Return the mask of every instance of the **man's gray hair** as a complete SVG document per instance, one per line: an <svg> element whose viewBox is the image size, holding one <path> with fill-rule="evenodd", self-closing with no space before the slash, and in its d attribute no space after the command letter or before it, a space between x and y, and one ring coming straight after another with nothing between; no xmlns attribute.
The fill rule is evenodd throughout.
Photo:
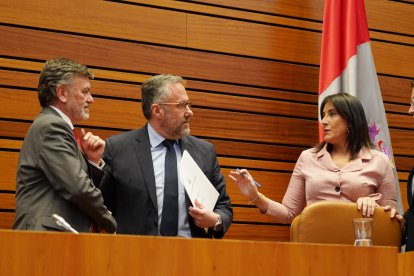
<svg viewBox="0 0 414 276"><path fill-rule="evenodd" d="M144 82L141 87L142 108L144 116L147 120L151 119L151 106L155 103L160 103L164 99L169 96L171 92L167 86L170 84L180 83L185 86L185 82L182 77L168 74L157 75L152 77Z"/></svg>
<svg viewBox="0 0 414 276"><path fill-rule="evenodd" d="M69 84L75 76L80 75L88 78L93 80L94 77L92 73L87 67L76 62L62 57L57 58L46 61L45 65L40 75L38 86L38 98L41 106L44 107L48 106L54 102L56 98L56 88L60 85L65 84Z"/></svg>

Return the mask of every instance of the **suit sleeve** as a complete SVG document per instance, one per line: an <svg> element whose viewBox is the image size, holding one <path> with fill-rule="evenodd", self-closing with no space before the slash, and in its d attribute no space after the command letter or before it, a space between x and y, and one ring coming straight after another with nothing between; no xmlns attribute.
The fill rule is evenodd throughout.
<svg viewBox="0 0 414 276"><path fill-rule="evenodd" d="M221 172L218 162L214 146L212 144L212 161L211 159L212 165L212 177L211 182L219 193L219 197L216 205L214 209L214 212L220 215L222 219L223 223L223 228L219 231L212 231L213 236L216 238L222 238L230 226L232 221L233 216L233 212L230 199L226 191L226 182L224 177Z"/></svg>
<svg viewBox="0 0 414 276"><path fill-rule="evenodd" d="M70 127L57 122L51 122L48 126L43 129L40 139L44 141L40 149L40 157L38 161L40 166L53 187L60 196L76 205L92 219L98 227L104 229L107 233L112 233L116 231L116 222L104 204L102 195L99 189L95 187L87 172L82 167L83 157L79 154L79 150L75 140L72 136Z"/></svg>
<svg viewBox="0 0 414 276"><path fill-rule="evenodd" d="M105 163L104 171L104 175L100 183L100 188L102 192L105 204L111 212L115 213L116 204L115 191L114 183L112 175L112 149L110 139L107 139L103 159Z"/></svg>

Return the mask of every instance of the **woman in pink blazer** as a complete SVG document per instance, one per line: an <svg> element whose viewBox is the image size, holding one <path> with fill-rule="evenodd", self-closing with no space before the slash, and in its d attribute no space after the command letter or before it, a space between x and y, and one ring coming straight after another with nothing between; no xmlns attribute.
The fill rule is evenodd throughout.
<svg viewBox="0 0 414 276"><path fill-rule="evenodd" d="M362 212L363 216L369 217L373 215L376 206L382 206L389 210L391 217L403 218L397 214L395 186L393 173L390 161L384 153L373 148L368 131L368 125L362 105L357 98L346 93L341 93L325 97L320 110L324 135L324 141L315 147L302 152L296 164L284 197L281 203L271 200L258 191L253 179L247 170L231 171L229 176L245 196L259 208L261 212L269 214L279 223L290 223L308 205L322 200L352 202L356 202L356 207Z"/></svg>

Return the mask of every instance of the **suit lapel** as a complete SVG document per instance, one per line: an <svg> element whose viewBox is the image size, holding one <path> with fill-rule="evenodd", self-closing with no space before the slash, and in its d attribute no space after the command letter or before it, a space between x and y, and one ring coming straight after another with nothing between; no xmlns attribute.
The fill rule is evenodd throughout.
<svg viewBox="0 0 414 276"><path fill-rule="evenodd" d="M181 154L183 154L184 150L187 150L190 154L191 155L192 146L190 140L186 137L184 136L183 138L179 140L179 142L181 150Z"/></svg>
<svg viewBox="0 0 414 276"><path fill-rule="evenodd" d="M154 171L151 152L151 146L149 140L147 126L139 130L135 143L135 152L143 175L144 181L146 185L150 195L152 201L155 208L158 209L156 193L156 187L155 180Z"/></svg>
<svg viewBox="0 0 414 276"><path fill-rule="evenodd" d="M181 149L181 155L183 154L184 150L187 150L190 155L193 155L191 154L192 150L192 145L189 139L185 136L183 138L179 140L179 144ZM192 206L190 198L188 196L187 192L185 192L185 201L187 209L188 209L189 206ZM190 220L192 220L191 216L190 218L189 216Z"/></svg>
<svg viewBox="0 0 414 276"><path fill-rule="evenodd" d="M73 142L77 148L78 149L77 154L82 165L82 168L87 172L89 177L93 176L92 175L92 169L88 159L87 158L84 154L80 146L77 142L76 138L73 132L68 125L68 132L72 137ZM64 120L61 116L57 111L50 107L44 107L41 112L41 113L46 114L52 114L54 115L61 120Z"/></svg>

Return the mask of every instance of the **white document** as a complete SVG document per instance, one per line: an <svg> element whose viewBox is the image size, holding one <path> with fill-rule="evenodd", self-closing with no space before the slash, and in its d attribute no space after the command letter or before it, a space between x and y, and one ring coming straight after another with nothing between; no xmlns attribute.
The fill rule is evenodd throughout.
<svg viewBox="0 0 414 276"><path fill-rule="evenodd" d="M219 196L218 192L208 179L188 152L189 151L185 150L182 156L181 163L181 173L184 186L187 193L194 207L195 205L195 198L208 210L213 211L215 205Z"/></svg>

